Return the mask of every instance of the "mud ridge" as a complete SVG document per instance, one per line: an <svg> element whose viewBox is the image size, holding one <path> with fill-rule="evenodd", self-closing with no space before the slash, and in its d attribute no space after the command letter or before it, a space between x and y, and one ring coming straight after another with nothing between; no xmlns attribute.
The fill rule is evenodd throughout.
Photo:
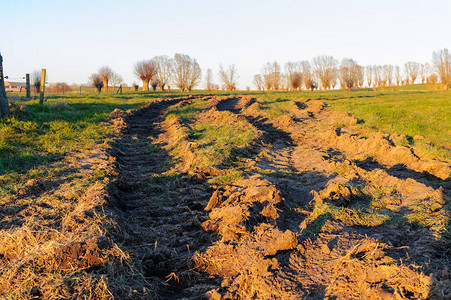
<svg viewBox="0 0 451 300"><path fill-rule="evenodd" d="M277 119L261 110L258 101L250 102L248 97L222 98L211 106L220 111L227 111L245 118L262 132L260 146L264 149L245 179L233 185L221 187L214 192L206 209L210 211L209 219L201 224L205 230L217 232L222 240L195 256L197 268L223 279L222 287L210 291L211 299L321 299L326 298L349 299L423 299L431 295L447 294L448 289L443 287L447 279L447 270L440 271L435 278L426 264L422 263L422 257L430 257L441 263L449 260L438 253L446 250L446 244L435 241L446 229L446 222L434 224L439 219L448 220L448 213L444 205L449 201L445 191L437 188L441 182L438 176L447 176L447 166L438 162L424 162L414 157L411 165L415 167L432 166L427 170L438 170L437 176L428 176L427 182L416 173L402 167L392 167L404 149L385 143L380 135L370 137L367 143L339 128L328 129L327 125L339 120L351 128L358 121L350 115L330 112L321 101L292 102L296 109ZM428 206L437 210L432 221L425 220L419 228L414 225L396 224L396 218L423 218L415 211L426 210ZM379 213L369 206L374 207L384 206L389 212ZM388 159L381 160L381 148L388 150ZM340 139L351 144L349 149L339 143Z"/></svg>

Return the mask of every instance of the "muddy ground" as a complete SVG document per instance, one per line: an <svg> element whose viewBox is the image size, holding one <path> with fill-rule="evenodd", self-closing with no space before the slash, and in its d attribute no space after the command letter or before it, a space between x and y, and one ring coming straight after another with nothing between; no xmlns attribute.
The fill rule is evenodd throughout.
<svg viewBox="0 0 451 300"><path fill-rule="evenodd" d="M51 167L59 170L51 181L32 180L5 200L0 208L0 299L358 299L447 299L451 298L450 171L450 162L427 159L409 148L395 145L406 136L363 132L356 119L346 113L330 111L323 102L304 99L290 100L285 103L287 110L282 116L272 114L268 104L249 96L211 96L205 95L154 100L139 109L126 111L116 110L111 113L109 123L117 132L111 143L101 144L96 151L68 157ZM253 139L244 145L224 144L224 137L206 143L200 139L210 129L221 125ZM196 112L188 119L177 112L184 109Z"/></svg>
<svg viewBox="0 0 451 300"><path fill-rule="evenodd" d="M206 171L190 167L192 142L179 137L173 127L190 127L181 121L174 125L164 124L164 111L191 104L197 97L164 100L127 113L118 111L112 114L112 121L120 130L120 136L113 145L110 153L115 159L117 178L109 187L109 202L115 211L116 229L109 234L119 247L130 254L137 271L146 279L147 289L134 291L137 296L170 299L416 299L451 297L450 253L448 235L450 166L445 162L421 159L409 148L394 145L393 140L403 136L379 134L364 137L355 132L356 119L346 114L329 111L324 103L316 101L292 100L296 108L288 115L276 118L266 113L256 99L245 96L228 97L203 97L208 104L199 118L229 118L232 123L238 118L244 119L259 131L259 136L250 146L257 150L247 157L244 178L229 185L208 184L208 180L224 171L220 166ZM190 144L176 161L167 148L171 141ZM346 124L337 128L334 124L338 122Z"/></svg>

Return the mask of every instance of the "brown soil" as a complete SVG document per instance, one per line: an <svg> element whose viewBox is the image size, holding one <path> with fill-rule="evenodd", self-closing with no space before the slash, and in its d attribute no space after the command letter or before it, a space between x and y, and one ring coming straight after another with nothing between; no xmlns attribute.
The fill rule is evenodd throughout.
<svg viewBox="0 0 451 300"><path fill-rule="evenodd" d="M263 150L255 160L254 168L248 172L248 178L231 186L220 186L213 194L206 208L210 219L201 225L205 230L218 232L220 240L203 252L197 252L194 258L198 269L223 279L221 287L209 292L211 299L351 299L407 299L446 298L451 288L446 266L449 262L448 244L442 238L448 223L432 225L427 228L398 223L381 226L387 219L377 220L374 216L367 220L358 217L358 210L364 206L362 190L368 197L379 190L391 189L392 197L387 207L400 218L424 205L448 221L449 213L446 207L449 200L446 194L450 175L449 164L433 160L425 161L414 155L409 149L392 145L386 135L378 134L363 140L353 133L331 127L338 119L351 127L357 123L353 117L325 110L323 102L295 103L299 109L286 116L275 119L259 109L259 103L248 97L236 97L218 101L211 108L243 116L262 132L260 144ZM314 212L323 202L353 210L353 215L315 220Z"/></svg>
<svg viewBox="0 0 451 300"><path fill-rule="evenodd" d="M410 149L394 145L393 140L400 137L380 133L364 137L354 128L358 120L347 114L329 111L322 101L291 100L293 110L280 118L269 115L257 100L249 96L203 97L207 108L195 116L196 121L250 127L259 135L251 146L259 150L243 159L243 178L227 185L213 184L209 180L227 173L223 166L200 169L196 166L195 153L199 145L188 139L189 125L177 118L164 120L165 111L192 103L196 96L154 100L140 109L125 111L115 110L110 116L110 124L117 129L117 136L109 146L79 158L62 162L78 178L95 175L96 169L108 170L108 175L76 189L69 180L39 181L30 179L0 210L2 218L0 237L0 296L21 299L365 299L450 299L451 293L449 204L450 162L423 159ZM176 155L166 149L178 146ZM336 123L347 125L336 129Z"/></svg>
<svg viewBox="0 0 451 300"><path fill-rule="evenodd" d="M254 146L260 148L260 154L249 159L245 179L230 185L209 188L203 181L223 173L213 166L207 171L196 168L194 151L199 147L187 138L187 124L176 118L163 123L160 114L167 107L179 108L191 102L191 98L155 103L125 116L120 112L114 112L121 120L123 136L113 148L120 179L111 187L112 200L122 211L118 216L120 246L130 252L137 267L148 278L169 279L169 285L158 284L158 280L151 281L155 296L174 299L207 297L213 299L350 299L418 299L446 297L450 292L449 272L443 266L450 261L443 237L449 215L446 209L450 164L432 160L424 161L405 147L394 146L387 135L377 134L364 140L351 130L357 120L346 114L332 113L319 101L302 102L294 101L294 109L290 115L275 118L262 111L258 102L250 97L204 97L208 108L196 116L197 122L215 122L220 126L246 120L261 134ZM443 221L421 226L404 222L387 223L388 215L375 214L362 217L359 210L367 205L367 197L382 191L389 190L380 202L396 217L415 217L415 211L429 210ZM178 201L159 203L158 208L148 208L161 191L146 190L141 183L142 179L171 172L190 174L179 177L172 189ZM332 217L317 215L317 210L328 203L348 213ZM178 147L177 162L169 169L166 164L173 159L164 150L167 144ZM151 142L159 149L150 156L146 149ZM332 127L338 120L349 127L339 129Z"/></svg>

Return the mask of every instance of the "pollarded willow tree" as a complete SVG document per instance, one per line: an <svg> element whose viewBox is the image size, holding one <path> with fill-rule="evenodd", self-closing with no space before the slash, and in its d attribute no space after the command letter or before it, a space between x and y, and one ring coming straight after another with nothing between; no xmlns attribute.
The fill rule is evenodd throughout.
<svg viewBox="0 0 451 300"><path fill-rule="evenodd" d="M108 86L109 82L115 74L113 70L108 66L103 66L99 68L98 73L98 74L102 80L105 88L108 92Z"/></svg>
<svg viewBox="0 0 451 300"><path fill-rule="evenodd" d="M165 87L165 86L169 85L170 80L174 70L174 61L167 56L163 55L161 56L157 56L152 59L152 61L154 64L156 68L156 72L155 76L159 81L159 86L161 91L164 91Z"/></svg>
<svg viewBox="0 0 451 300"><path fill-rule="evenodd" d="M436 75L437 75L441 82L444 89L448 89L451 88L451 55L448 50L446 48L439 51L433 53L432 59L433 69Z"/></svg>
<svg viewBox="0 0 451 300"><path fill-rule="evenodd" d="M371 87L373 82L373 69L371 65L369 65L365 67L366 74L366 78L368 86L369 87Z"/></svg>
<svg viewBox="0 0 451 300"><path fill-rule="evenodd" d="M3 59L0 52L0 118L3 117L8 116L10 113L9 109L8 100L6 94L4 82L3 65Z"/></svg>
<svg viewBox="0 0 451 300"><path fill-rule="evenodd" d="M176 53L174 57L174 64L173 81L178 88L183 92L185 89L190 92L199 82L201 78L202 73L199 65L196 59L192 58L188 55Z"/></svg>
<svg viewBox="0 0 451 300"><path fill-rule="evenodd" d="M428 76L429 78L430 67L429 63L424 63L426 64L421 64L420 69L420 75L422 84L424 84L427 80Z"/></svg>
<svg viewBox="0 0 451 300"><path fill-rule="evenodd" d="M301 64L298 62L289 62L285 64L285 74L288 87L291 91L295 91L301 89L303 76L302 77Z"/></svg>
<svg viewBox="0 0 451 300"><path fill-rule="evenodd" d="M34 87L35 91L35 93L39 94L40 92L41 80L42 72L38 70L35 70L31 75L31 82Z"/></svg>
<svg viewBox="0 0 451 300"><path fill-rule="evenodd" d="M104 84L102 78L99 74L95 73L91 75L90 78L91 85L96 88L99 94L104 86Z"/></svg>
<svg viewBox="0 0 451 300"><path fill-rule="evenodd" d="M416 62L406 62L404 68L405 66L405 71L407 79L408 80L410 80L410 83L414 85L415 81L419 74L420 68L420 64Z"/></svg>
<svg viewBox="0 0 451 300"><path fill-rule="evenodd" d="M209 68L207 71L205 79L205 90L209 92L213 91L214 89L214 85L215 85L213 81L213 71Z"/></svg>
<svg viewBox="0 0 451 300"><path fill-rule="evenodd" d="M320 81L323 88L325 90L329 89L337 73L335 69L336 69L337 65L337 60L331 56L318 56L313 59L313 67L316 75Z"/></svg>
<svg viewBox="0 0 451 300"><path fill-rule="evenodd" d="M305 60L300 62L300 66L302 74L303 80L302 79L303 83L305 89L310 90L312 86L312 84L315 80L312 72L310 63L307 61Z"/></svg>
<svg viewBox="0 0 451 300"><path fill-rule="evenodd" d="M358 67L357 74L357 83L359 88L362 88L364 84L365 80L365 72L364 67L359 65Z"/></svg>
<svg viewBox="0 0 451 300"><path fill-rule="evenodd" d="M150 85L151 86L153 91L156 91L157 87L160 86L160 80L156 77L155 77L151 80Z"/></svg>
<svg viewBox="0 0 451 300"><path fill-rule="evenodd" d="M354 60L345 58L346 59L343 59L339 69L339 75L341 87L342 89L346 89L350 90L358 86L359 78L360 67Z"/></svg>
<svg viewBox="0 0 451 300"><path fill-rule="evenodd" d="M148 60L144 60L136 63L134 67L134 72L136 76L142 80L143 86L143 91L149 91L149 83L157 72L157 69L152 61Z"/></svg>
<svg viewBox="0 0 451 300"><path fill-rule="evenodd" d="M225 71L222 65L220 66L219 73L224 88L228 91L232 91L236 90L237 86L237 81L239 77L238 75L236 66L232 63Z"/></svg>
<svg viewBox="0 0 451 300"><path fill-rule="evenodd" d="M386 85L383 67L380 65L374 65L373 68L373 78L374 84L373 82L373 87L378 88L383 87Z"/></svg>
<svg viewBox="0 0 451 300"><path fill-rule="evenodd" d="M254 75L253 79L253 83L255 86L259 91L263 91L264 89L264 84L263 79L261 74L257 74L255 75Z"/></svg>
<svg viewBox="0 0 451 300"><path fill-rule="evenodd" d="M281 69L279 64L276 61L272 63L269 62L265 65L264 66L262 71L264 84L267 90L272 90L276 91L279 90L282 78Z"/></svg>
<svg viewBox="0 0 451 300"><path fill-rule="evenodd" d="M398 86L399 86L401 82L402 84L402 79L401 68L399 66L395 66L394 73L396 84Z"/></svg>
<svg viewBox="0 0 451 300"><path fill-rule="evenodd" d="M393 78L393 65L384 65L383 68L383 76L384 82L386 86L392 86Z"/></svg>

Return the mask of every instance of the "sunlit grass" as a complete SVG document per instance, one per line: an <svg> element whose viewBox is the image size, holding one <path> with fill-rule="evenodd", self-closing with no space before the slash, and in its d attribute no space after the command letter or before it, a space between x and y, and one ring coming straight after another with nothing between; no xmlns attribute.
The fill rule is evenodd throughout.
<svg viewBox="0 0 451 300"><path fill-rule="evenodd" d="M33 176L31 172L42 173L38 170L45 170L48 164L59 160L69 153L89 150L95 148L97 143L104 143L112 133L112 128L107 123L109 113L116 108L127 109L139 107L150 100L159 96L159 94L143 95L138 93L134 94L116 95L107 94L107 95L91 93L81 95L73 94L48 96L47 101L43 106L39 105L37 100L26 101L22 98L16 98L15 103L26 105L29 112L27 116L14 116L0 120L0 175L1 189L11 189L13 185Z"/></svg>
<svg viewBox="0 0 451 300"><path fill-rule="evenodd" d="M374 132L380 130L387 133L405 135L410 142L408 146L413 147L427 156L445 159L451 159L451 91L434 91L425 86L416 85L399 88L401 90L374 91L370 90L338 91L290 92L254 93L262 103L262 109L272 116L277 117L289 114L293 104L289 99L299 99L299 101L320 100L325 102L331 109L350 112L358 119L361 127Z"/></svg>

